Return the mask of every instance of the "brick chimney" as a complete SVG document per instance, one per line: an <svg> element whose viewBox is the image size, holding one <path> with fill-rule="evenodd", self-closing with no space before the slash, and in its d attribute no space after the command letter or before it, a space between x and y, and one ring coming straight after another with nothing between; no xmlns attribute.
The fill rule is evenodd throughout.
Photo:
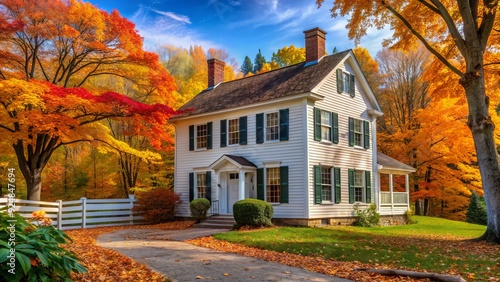
<svg viewBox="0 0 500 282"><path fill-rule="evenodd" d="M317 27L312 29L304 31L305 37L306 58L306 62L310 62L318 60L325 55L325 36L327 32Z"/></svg>
<svg viewBox="0 0 500 282"><path fill-rule="evenodd" d="M224 81L224 68L225 64L223 61L213 58L208 60L207 59L208 67L208 88L213 87L220 83Z"/></svg>

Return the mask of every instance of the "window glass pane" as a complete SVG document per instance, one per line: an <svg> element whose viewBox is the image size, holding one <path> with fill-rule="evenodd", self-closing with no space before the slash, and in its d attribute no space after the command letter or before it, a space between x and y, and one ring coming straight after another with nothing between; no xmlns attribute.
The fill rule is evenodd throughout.
<svg viewBox="0 0 500 282"><path fill-rule="evenodd" d="M354 183L355 189L354 187L355 197L355 201L358 202L364 202L363 198L364 196L364 175L365 175L364 171L355 171L354 178Z"/></svg>
<svg viewBox="0 0 500 282"><path fill-rule="evenodd" d="M331 168L329 167L323 167L321 168L322 174L322 200L325 201L332 201L332 187Z"/></svg>
<svg viewBox="0 0 500 282"><path fill-rule="evenodd" d="M203 125L197 125L196 128L196 148L206 148L207 146L207 125L205 124Z"/></svg>
<svg viewBox="0 0 500 282"><path fill-rule="evenodd" d="M266 114L266 140L278 140L279 138L279 127L278 112L274 112L276 113L272 113Z"/></svg>
<svg viewBox="0 0 500 282"><path fill-rule="evenodd" d="M206 196L206 174L204 173L198 173L197 175L196 173L197 179L197 198L205 198Z"/></svg>
<svg viewBox="0 0 500 282"><path fill-rule="evenodd" d="M363 146L363 124L361 120L354 119L354 145L359 146Z"/></svg>
<svg viewBox="0 0 500 282"><path fill-rule="evenodd" d="M332 141L331 140L331 112L321 111L321 136L322 140Z"/></svg>
<svg viewBox="0 0 500 282"><path fill-rule="evenodd" d="M278 168L267 168L266 171L266 198L267 202L275 203L279 203L280 201L280 169Z"/></svg>
<svg viewBox="0 0 500 282"><path fill-rule="evenodd" d="M229 145L238 144L239 144L239 119L231 119L233 120L229 120L228 126L229 140Z"/></svg>
<svg viewBox="0 0 500 282"><path fill-rule="evenodd" d="M349 93L349 85L350 87L349 80L349 74L344 72L343 74L344 80L343 87L344 85L344 92Z"/></svg>

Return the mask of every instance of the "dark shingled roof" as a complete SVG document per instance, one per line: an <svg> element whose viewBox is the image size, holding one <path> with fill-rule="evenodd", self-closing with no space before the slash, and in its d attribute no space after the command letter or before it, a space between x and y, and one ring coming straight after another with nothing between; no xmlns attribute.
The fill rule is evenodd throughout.
<svg viewBox="0 0 500 282"><path fill-rule="evenodd" d="M224 155L227 156L229 158L230 158L238 163L243 166L257 167L257 166L245 158L241 156L228 155Z"/></svg>
<svg viewBox="0 0 500 282"><path fill-rule="evenodd" d="M331 72L350 51L350 49L330 56L323 57L318 63L307 66L305 62L256 75L220 84L214 88L205 90L201 92L191 100L182 106L178 111L182 112L171 119L223 110L288 96L301 94L309 92Z"/></svg>
<svg viewBox="0 0 500 282"><path fill-rule="evenodd" d="M378 152L377 153L377 164L382 165L383 169L387 169L402 170L415 172L417 170L416 169L403 163L396 160L382 153Z"/></svg>

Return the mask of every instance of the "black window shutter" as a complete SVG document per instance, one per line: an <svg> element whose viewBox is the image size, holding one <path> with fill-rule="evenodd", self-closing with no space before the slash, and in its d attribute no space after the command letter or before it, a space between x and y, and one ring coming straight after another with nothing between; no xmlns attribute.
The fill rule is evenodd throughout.
<svg viewBox="0 0 500 282"><path fill-rule="evenodd" d="M258 168L257 171L257 199L264 200L264 168Z"/></svg>
<svg viewBox="0 0 500 282"><path fill-rule="evenodd" d="M338 93L342 93L344 89L343 82L343 70L341 69L337 69L336 71L337 85L337 89Z"/></svg>
<svg viewBox="0 0 500 282"><path fill-rule="evenodd" d="M264 141L264 114L262 113L258 113L260 114L256 114L256 143L259 144L263 143Z"/></svg>
<svg viewBox="0 0 500 282"><path fill-rule="evenodd" d="M189 149L190 151L194 151L194 125L190 125L189 128Z"/></svg>
<svg viewBox="0 0 500 282"><path fill-rule="evenodd" d="M349 203L352 204L355 202L354 191L354 171L353 169L349 169L348 172L348 176L349 194Z"/></svg>
<svg viewBox="0 0 500 282"><path fill-rule="evenodd" d="M284 166L280 167L280 203L289 203L289 182L288 171L289 167L287 166Z"/></svg>
<svg viewBox="0 0 500 282"><path fill-rule="evenodd" d="M192 172L190 173L189 174L189 202L193 201L194 197L194 173Z"/></svg>
<svg viewBox="0 0 500 282"><path fill-rule="evenodd" d="M365 171L365 179L366 197L366 203L371 203L371 172L369 171Z"/></svg>
<svg viewBox="0 0 500 282"><path fill-rule="evenodd" d="M335 192L335 203L341 203L341 183L340 172L340 168L334 168L334 182L335 188L334 186Z"/></svg>
<svg viewBox="0 0 500 282"><path fill-rule="evenodd" d="M349 120L349 146L354 146L354 119L350 117Z"/></svg>
<svg viewBox="0 0 500 282"><path fill-rule="evenodd" d="M332 112L332 141L334 144L338 144L339 142L339 131L338 118L338 114Z"/></svg>
<svg viewBox="0 0 500 282"><path fill-rule="evenodd" d="M242 145L247 145L247 116L244 116L239 118L239 144Z"/></svg>
<svg viewBox="0 0 500 282"><path fill-rule="evenodd" d="M227 145L227 120L221 120L220 123L220 147L226 147Z"/></svg>
<svg viewBox="0 0 500 282"><path fill-rule="evenodd" d="M208 171L206 173L206 199L207 199L211 202L212 187L211 186L211 173L212 172Z"/></svg>
<svg viewBox="0 0 500 282"><path fill-rule="evenodd" d="M319 166L314 166L314 174L313 178L314 184L314 203L317 204L321 204L322 202L322 182L321 167Z"/></svg>
<svg viewBox="0 0 500 282"><path fill-rule="evenodd" d="M207 149L212 149L212 126L213 128L212 122L208 122L207 125Z"/></svg>
<svg viewBox="0 0 500 282"><path fill-rule="evenodd" d="M351 74L349 76L349 92L351 93L349 93L351 97L355 97L355 76Z"/></svg>
<svg viewBox="0 0 500 282"><path fill-rule="evenodd" d="M289 109L282 109L280 110L279 111L279 135L280 141L288 141L289 139Z"/></svg>
<svg viewBox="0 0 500 282"><path fill-rule="evenodd" d="M314 114L313 118L314 122L314 140L319 141L321 141L321 110L317 108L314 108Z"/></svg>
<svg viewBox="0 0 500 282"><path fill-rule="evenodd" d="M368 121L363 121L364 139L364 148L366 149L370 148L370 125Z"/></svg>

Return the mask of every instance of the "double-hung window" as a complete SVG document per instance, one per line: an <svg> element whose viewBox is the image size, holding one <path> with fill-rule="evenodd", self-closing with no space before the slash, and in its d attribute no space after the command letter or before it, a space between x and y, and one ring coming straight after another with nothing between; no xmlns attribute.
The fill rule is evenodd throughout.
<svg viewBox="0 0 500 282"><path fill-rule="evenodd" d="M322 110L318 108L314 108L313 112L314 126L314 139L317 141L326 141L331 142L338 145L339 139L339 133L338 114L333 112Z"/></svg>
<svg viewBox="0 0 500 282"><path fill-rule="evenodd" d="M280 169L279 167L275 167L273 168L266 168L266 198L267 202L275 203L279 203L280 201Z"/></svg>
<svg viewBox="0 0 500 282"><path fill-rule="evenodd" d="M362 147L366 149L370 148L370 126L368 121L358 120L360 119L349 118L349 146L353 146Z"/></svg>
<svg viewBox="0 0 500 282"><path fill-rule="evenodd" d="M325 111L321 111L321 139L323 140L332 141L332 113L330 112Z"/></svg>
<svg viewBox="0 0 500 282"><path fill-rule="evenodd" d="M278 116L279 118L278 112L274 112L272 113L267 113L266 116L266 141L279 140L279 123Z"/></svg>
<svg viewBox="0 0 500 282"><path fill-rule="evenodd" d="M238 118L226 120L220 120L220 147L225 147L228 145L247 145L247 116L243 116Z"/></svg>
<svg viewBox="0 0 500 282"><path fill-rule="evenodd" d="M353 74L346 72L339 68L336 72L337 80L337 89L338 93L348 93L351 97L355 97L355 77Z"/></svg>
<svg viewBox="0 0 500 282"><path fill-rule="evenodd" d="M341 187L340 172L340 168L325 166L313 166L314 196L314 204L320 204L341 203Z"/></svg>
<svg viewBox="0 0 500 282"><path fill-rule="evenodd" d="M229 145L239 144L240 140L239 131L240 133L239 123L239 119L230 119L232 120L228 120L228 127L229 141Z"/></svg>
<svg viewBox="0 0 500 282"><path fill-rule="evenodd" d="M196 128L196 148L198 149L207 148L207 137L208 135L207 124L203 124L201 125L197 125Z"/></svg>
<svg viewBox="0 0 500 282"><path fill-rule="evenodd" d="M191 151L205 149L212 149L212 122L209 122L205 124L189 125L189 150Z"/></svg>
<svg viewBox="0 0 500 282"><path fill-rule="evenodd" d="M366 171L350 169L348 171L349 193L349 203L353 204L357 202L364 203L371 203L371 171Z"/></svg>
<svg viewBox="0 0 500 282"><path fill-rule="evenodd" d="M280 109L279 111L263 113L256 114L256 144L262 144L266 141L289 141L289 109Z"/></svg>
<svg viewBox="0 0 500 282"><path fill-rule="evenodd" d="M197 194L197 198L205 198L206 196L206 174L204 173L197 173L196 176L196 182Z"/></svg>
<svg viewBox="0 0 500 282"><path fill-rule="evenodd" d="M270 203L281 203L281 204L289 202L288 177L288 166L281 166L273 164L265 164L266 167L257 169L257 198L266 201Z"/></svg>

